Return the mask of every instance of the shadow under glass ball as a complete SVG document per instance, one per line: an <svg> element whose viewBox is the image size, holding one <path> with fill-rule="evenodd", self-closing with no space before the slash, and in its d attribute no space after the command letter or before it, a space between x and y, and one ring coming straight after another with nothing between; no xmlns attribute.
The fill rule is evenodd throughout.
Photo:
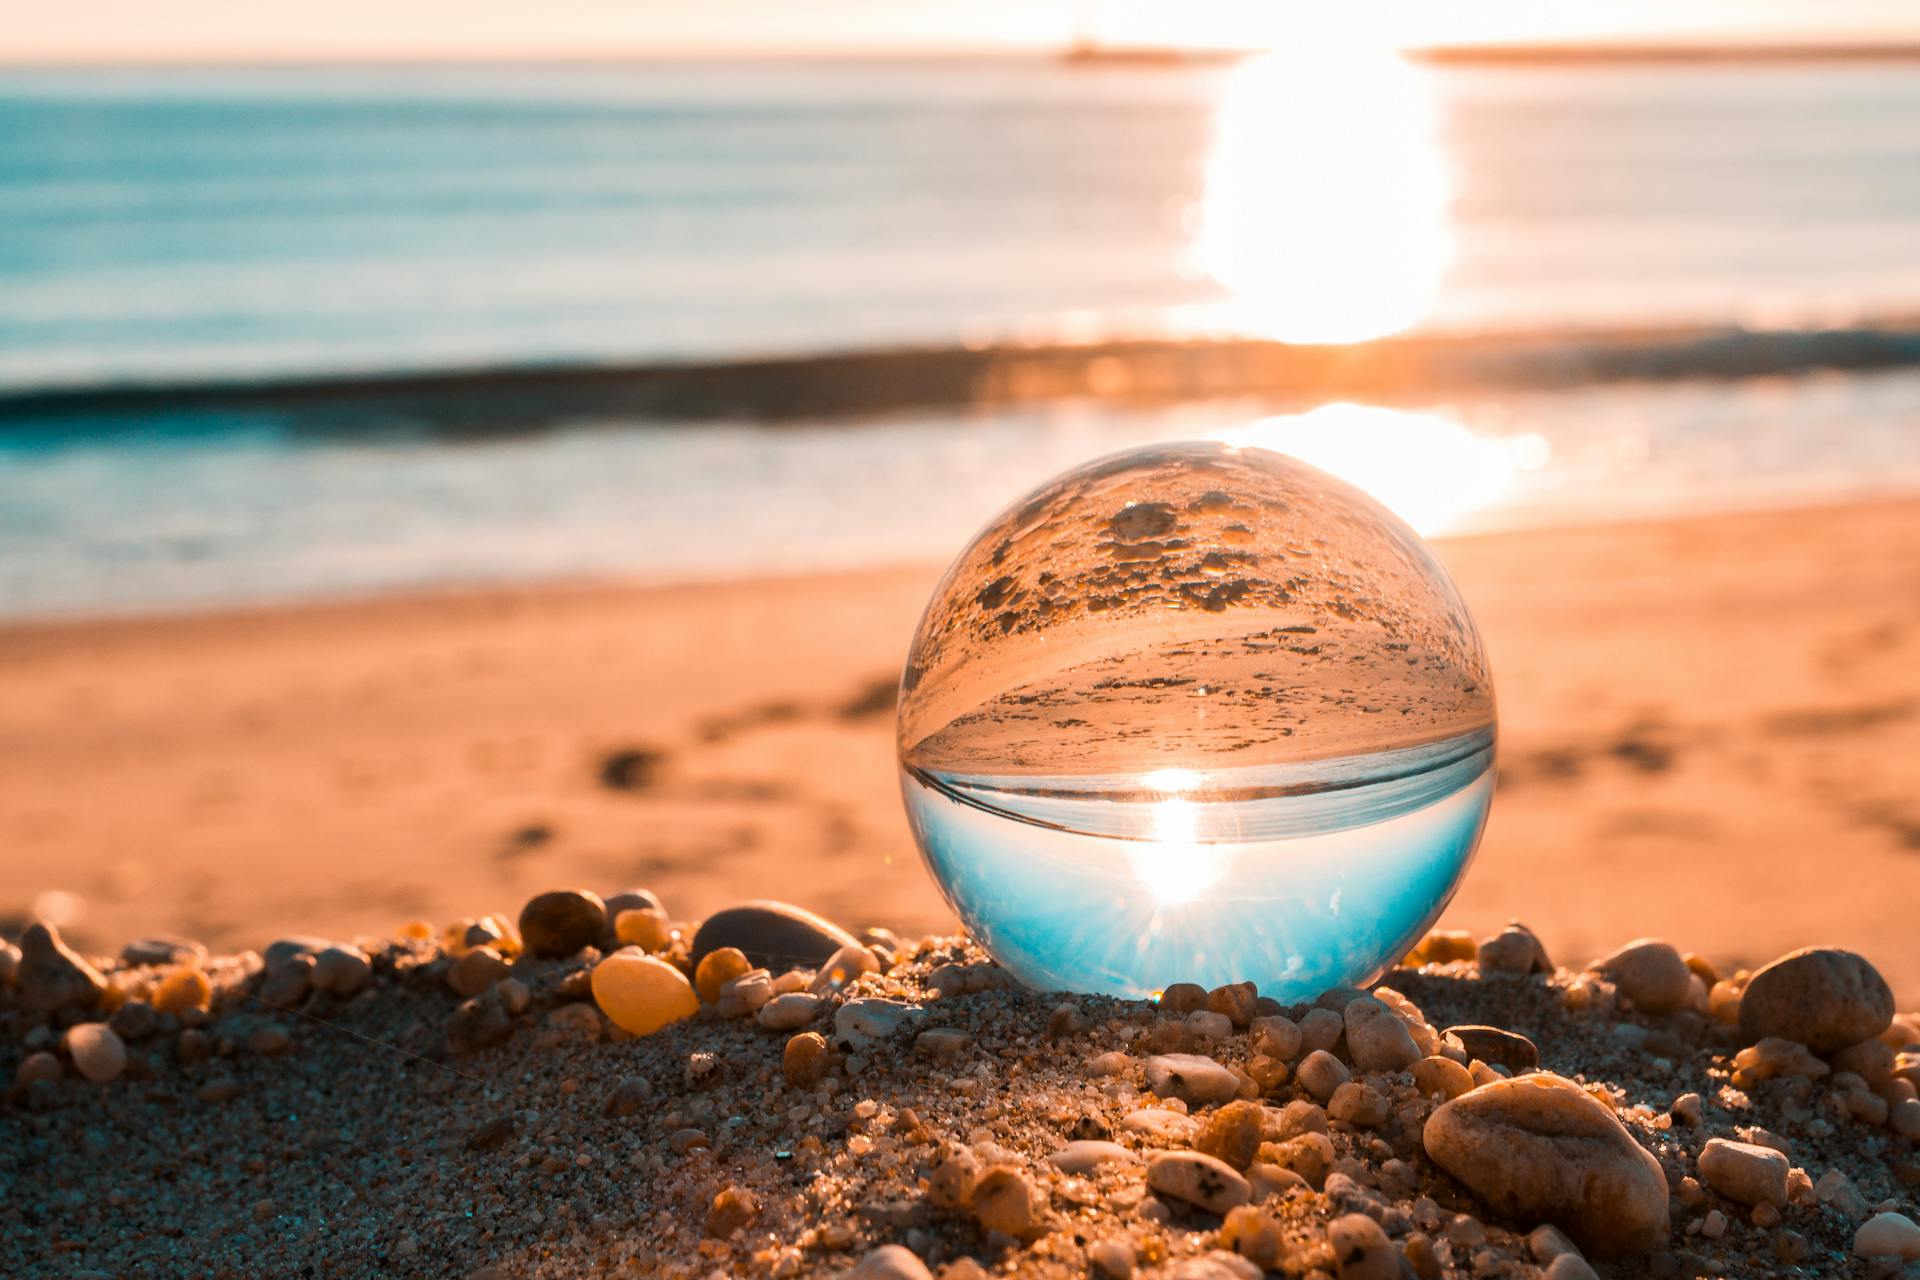
<svg viewBox="0 0 1920 1280"><path fill-rule="evenodd" d="M897 730L902 789L916 841L948 901L984 947L1025 982L1040 988L1145 996L1179 980L1210 986L1249 979L1282 1001L1369 979L1408 949L1445 907L1480 837L1492 795L1496 708L1484 648L1459 592L1427 546L1397 518L1353 487L1283 455L1256 448L1200 442L1144 447L1096 460L1052 480L990 521L950 567L919 622L903 679Z"/></svg>

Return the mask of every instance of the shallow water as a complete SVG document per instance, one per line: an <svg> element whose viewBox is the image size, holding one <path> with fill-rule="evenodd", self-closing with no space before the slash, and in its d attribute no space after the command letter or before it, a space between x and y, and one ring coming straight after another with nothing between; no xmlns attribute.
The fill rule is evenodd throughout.
<svg viewBox="0 0 1920 1280"><path fill-rule="evenodd" d="M1248 979L1282 1002L1309 999L1331 986L1359 984L1402 955L1441 912L1466 867L1487 815L1493 788L1493 736L1490 730L1424 746L1291 767L1201 775L1177 793L1154 793L1137 779L944 776L903 768L901 786L916 839L955 913L1002 964L1035 988L1146 997L1179 980L1214 986Z"/></svg>

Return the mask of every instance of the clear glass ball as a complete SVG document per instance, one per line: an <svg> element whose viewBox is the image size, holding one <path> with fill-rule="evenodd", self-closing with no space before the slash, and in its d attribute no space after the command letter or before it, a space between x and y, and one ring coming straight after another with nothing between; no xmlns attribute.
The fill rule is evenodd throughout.
<svg viewBox="0 0 1920 1280"><path fill-rule="evenodd" d="M1488 660L1464 600L1431 550L1400 520L1357 489L1289 457L1256 447L1194 442L1142 447L1095 460L1049 481L990 521L948 569L918 625L903 677L897 737L903 796L917 844L947 900L981 945L1023 981L1037 988L1145 997L1183 980L1209 987L1248 979L1284 1003L1370 980L1417 942L1451 897L1479 839L1492 797L1496 717Z"/></svg>

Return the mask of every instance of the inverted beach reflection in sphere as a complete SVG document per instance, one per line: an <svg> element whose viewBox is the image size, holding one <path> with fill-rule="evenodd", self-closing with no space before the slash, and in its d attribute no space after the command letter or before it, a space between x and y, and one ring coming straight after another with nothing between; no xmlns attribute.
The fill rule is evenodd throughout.
<svg viewBox="0 0 1920 1280"><path fill-rule="evenodd" d="M1438 560L1410 528L1360 491L1299 461L1255 446L1196 442L1149 446L1100 459L1055 478L992 520L949 569L919 623L903 678L897 733L903 792L916 841L949 903L985 948L1026 983L1039 988L1145 996L1180 980L1212 985L1249 979L1282 1001L1369 979L1396 958L1436 919L1462 875L1485 822L1493 786L1495 703L1484 650L1466 606Z"/></svg>

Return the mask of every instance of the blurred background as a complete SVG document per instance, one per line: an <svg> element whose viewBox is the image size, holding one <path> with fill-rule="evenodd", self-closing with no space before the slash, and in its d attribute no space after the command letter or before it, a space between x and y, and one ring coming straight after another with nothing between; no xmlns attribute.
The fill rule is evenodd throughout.
<svg viewBox="0 0 1920 1280"><path fill-rule="evenodd" d="M1448 920L1475 929L1520 914L1571 960L1644 932L1735 961L1829 938L1869 951L1907 999L1920 993L1920 956L1896 954L1920 889L1920 201L1920 20L1899 0L1289 4L904 0L252 6L214 0L56 8L0 0L0 914L47 916L98 947L162 929L227 946L503 909L554 884L655 888L689 918L746 896L783 896L854 922L934 929L950 921L908 842L892 770L892 691L911 628L941 566L1001 504L1084 457L1152 439L1219 435L1288 451L1359 483L1435 539L1488 633L1502 697L1502 786L1485 846Z"/></svg>

